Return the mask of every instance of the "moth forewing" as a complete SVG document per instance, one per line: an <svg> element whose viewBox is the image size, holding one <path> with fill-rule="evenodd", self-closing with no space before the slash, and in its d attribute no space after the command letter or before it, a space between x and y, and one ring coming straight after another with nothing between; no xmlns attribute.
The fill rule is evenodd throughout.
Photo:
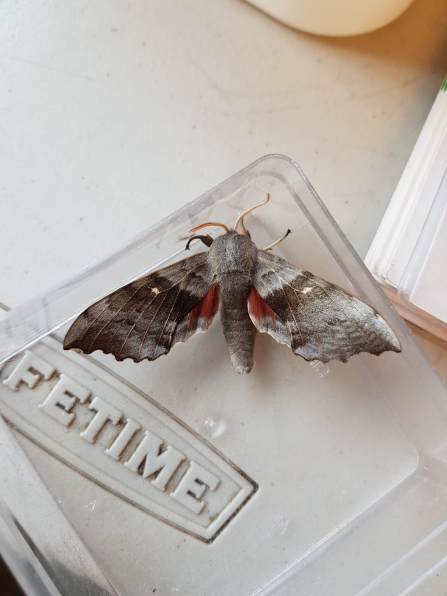
<svg viewBox="0 0 447 596"><path fill-rule="evenodd" d="M185 341L195 333L204 329L204 319L200 305L206 298L212 287L212 279L207 253L199 253L148 275L119 289L86 309L75 321L70 328L64 340L64 349L77 348L88 354L96 350L115 355L116 360L132 359L137 362L144 359L153 360L168 352L174 343ZM206 306L207 326L211 323L218 309L209 307L209 299ZM218 301L215 291L212 296Z"/></svg>
<svg viewBox="0 0 447 596"><path fill-rule="evenodd" d="M254 285L260 296L275 314L275 320L270 322L266 330L263 323L251 318L260 331L265 331L277 339L278 331L289 334L290 346L294 353L309 361L318 360L324 362L335 360L346 362L349 357L360 352L367 352L377 355L388 350L400 352L401 348L399 340L386 322L374 309L343 289L291 264L277 256L259 250Z"/></svg>

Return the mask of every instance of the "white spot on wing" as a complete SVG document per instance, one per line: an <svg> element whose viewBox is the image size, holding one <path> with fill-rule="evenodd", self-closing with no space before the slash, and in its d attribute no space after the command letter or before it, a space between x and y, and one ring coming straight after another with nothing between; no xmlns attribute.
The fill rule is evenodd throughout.
<svg viewBox="0 0 447 596"><path fill-rule="evenodd" d="M306 294L312 290L314 288L310 287L305 287L301 292L304 294Z"/></svg>
<svg viewBox="0 0 447 596"><path fill-rule="evenodd" d="M157 295L161 292L155 287L150 290L156 295Z"/></svg>

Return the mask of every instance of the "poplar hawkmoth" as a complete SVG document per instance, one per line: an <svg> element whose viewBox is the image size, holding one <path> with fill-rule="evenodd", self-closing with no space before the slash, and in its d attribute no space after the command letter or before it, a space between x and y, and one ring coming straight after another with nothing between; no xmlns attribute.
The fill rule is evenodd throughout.
<svg viewBox="0 0 447 596"><path fill-rule="evenodd" d="M400 342L385 320L371 307L348 292L274 255L270 250L285 238L290 230L283 237L264 249L257 248L244 225L244 216L270 200L267 194L267 199L240 214L232 230L219 222L208 222L191 229L191 234L206 226L221 226L226 232L214 239L207 234L189 237L186 250L194 238L202 241L209 249L156 271L121 288L87 308L74 322L67 333L64 342L64 349L77 348L88 354L98 350L113 354L118 361L130 358L137 362L156 359L169 352L176 343L185 342L193 335L207 330L219 311L224 334L234 371L246 375L252 370L255 336L257 331L270 334L277 342L289 346L293 352L308 361L319 360L323 362L334 360L345 362L353 355L362 352L378 355L385 351L401 352Z"/></svg>

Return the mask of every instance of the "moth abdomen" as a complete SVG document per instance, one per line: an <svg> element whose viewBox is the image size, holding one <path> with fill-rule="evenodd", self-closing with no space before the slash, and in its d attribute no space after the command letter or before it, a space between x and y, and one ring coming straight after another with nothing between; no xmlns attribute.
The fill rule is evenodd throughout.
<svg viewBox="0 0 447 596"><path fill-rule="evenodd" d="M220 285L222 298L221 307L221 321L225 338L229 349L230 357L234 370L240 374L248 374L252 369L254 364L253 355L256 330L248 314L247 303L251 285L248 277L239 272L222 276Z"/></svg>

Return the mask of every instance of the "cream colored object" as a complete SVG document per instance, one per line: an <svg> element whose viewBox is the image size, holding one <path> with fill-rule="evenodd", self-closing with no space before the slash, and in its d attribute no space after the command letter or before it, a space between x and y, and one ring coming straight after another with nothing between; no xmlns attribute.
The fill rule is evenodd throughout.
<svg viewBox="0 0 447 596"><path fill-rule="evenodd" d="M292 27L316 34L335 36L343 36L361 34L377 29L388 24L398 17L409 7L413 0L247 0L251 3L280 21Z"/></svg>

